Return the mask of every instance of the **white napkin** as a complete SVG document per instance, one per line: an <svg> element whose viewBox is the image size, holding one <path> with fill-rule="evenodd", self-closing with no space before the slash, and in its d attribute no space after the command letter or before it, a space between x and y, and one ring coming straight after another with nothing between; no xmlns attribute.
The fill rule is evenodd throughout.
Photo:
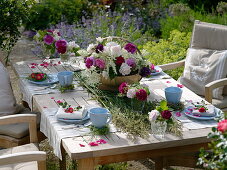
<svg viewBox="0 0 227 170"><path fill-rule="evenodd" d="M60 107L58 110L57 114L56 115L57 118L70 119L83 119L87 114L87 110L84 106L80 106L82 107L80 110L76 111L72 112L74 113L66 113L64 108Z"/></svg>
<svg viewBox="0 0 227 170"><path fill-rule="evenodd" d="M200 112L198 111L200 110L196 109L193 108L192 113L193 115L197 115L206 117L210 117L215 116L215 112L214 107L213 105L206 105L206 108L209 109L205 111L207 112Z"/></svg>

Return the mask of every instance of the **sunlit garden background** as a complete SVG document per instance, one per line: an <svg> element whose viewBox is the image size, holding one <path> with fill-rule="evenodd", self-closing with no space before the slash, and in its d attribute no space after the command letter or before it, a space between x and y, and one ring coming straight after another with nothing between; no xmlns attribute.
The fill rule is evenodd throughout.
<svg viewBox="0 0 227 170"><path fill-rule="evenodd" d="M62 37L68 41L75 41L81 48L85 48L90 44L94 42L97 37L117 36L125 38L138 46L148 60L156 65L179 61L185 58L187 49L189 46L194 20L199 20L212 23L227 25L227 3L220 0L125 0L28 0L0 0L0 46L1 52L0 57L7 63L10 71L10 61L20 61L22 58L27 60L42 57L42 49L37 46L33 38L38 30L53 29L58 29ZM148 160L144 160L139 162L132 162L109 165L99 166L98 169L152 169L152 163ZM46 141L42 142L42 149L48 152L48 169L58 169L58 161L54 156ZM183 68L177 69L166 72L176 79L182 74ZM67 166L70 169L75 169L69 159Z"/></svg>

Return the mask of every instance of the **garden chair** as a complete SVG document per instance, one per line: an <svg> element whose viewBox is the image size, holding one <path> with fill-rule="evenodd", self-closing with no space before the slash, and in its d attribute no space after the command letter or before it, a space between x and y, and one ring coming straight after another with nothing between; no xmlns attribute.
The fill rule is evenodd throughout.
<svg viewBox="0 0 227 170"><path fill-rule="evenodd" d="M19 123L28 123L29 125L30 141L32 143L11 148L0 150L0 170L38 170L45 170L46 168L46 153L42 151L39 151L37 141L38 143L37 132L36 115L28 114L16 114L18 115L14 115L4 116L0 117L0 125L12 124Z"/></svg>
<svg viewBox="0 0 227 170"><path fill-rule="evenodd" d="M195 22L191 39L190 48L199 49L205 49L221 51L222 50L227 50L227 26L203 22L196 20ZM227 77L226 79L227 72L224 71L225 77L222 78L211 82L205 85L204 89L205 93L203 97L205 98L205 100L211 103L215 106L223 110L223 111L227 111ZM177 62L161 65L160 66L164 71L174 69L180 67L185 66L185 61L187 61L187 59L188 55L187 54L186 60L184 60ZM220 87L224 87L222 95L223 95L223 99L215 99L213 96L213 91ZM192 91L196 93L193 89ZM223 70L225 69L224 67Z"/></svg>
<svg viewBox="0 0 227 170"><path fill-rule="evenodd" d="M28 109L22 109L22 107L19 107L16 103L15 97L14 97L8 74L6 69L0 61L0 73L1 77L0 86L0 117L3 116L11 114L16 114L21 113L19 114L32 113ZM16 123L15 124L5 125L0 125L0 147L3 148L7 148L17 146L24 144L29 143L29 129L28 124L24 123L20 124ZM46 137L40 132L38 132L38 136L40 142L42 140ZM39 124L40 118L39 114L37 114L37 124Z"/></svg>

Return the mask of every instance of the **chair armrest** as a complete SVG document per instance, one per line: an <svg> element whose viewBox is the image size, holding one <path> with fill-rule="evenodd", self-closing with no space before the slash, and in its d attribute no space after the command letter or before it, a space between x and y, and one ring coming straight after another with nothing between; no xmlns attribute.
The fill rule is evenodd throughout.
<svg viewBox="0 0 227 170"><path fill-rule="evenodd" d="M4 116L0 117L0 125L12 124L19 123L28 123L29 125L30 141L32 143L38 143L37 132L37 128L36 115L32 114L16 114L14 115Z"/></svg>
<svg viewBox="0 0 227 170"><path fill-rule="evenodd" d="M19 163L35 161L46 161L46 153L42 151L31 151L29 152L23 152L11 154L7 154L7 155L0 156L0 166L12 164Z"/></svg>
<svg viewBox="0 0 227 170"><path fill-rule="evenodd" d="M205 100L211 103L212 101L212 91L217 88L220 87L227 85L227 78L222 78L224 79L221 79L211 82L206 85L205 86Z"/></svg>
<svg viewBox="0 0 227 170"><path fill-rule="evenodd" d="M163 71L168 70L174 69L179 67L184 66L185 62L185 60L181 60L181 61L171 63L160 65L159 64L160 69L161 67Z"/></svg>

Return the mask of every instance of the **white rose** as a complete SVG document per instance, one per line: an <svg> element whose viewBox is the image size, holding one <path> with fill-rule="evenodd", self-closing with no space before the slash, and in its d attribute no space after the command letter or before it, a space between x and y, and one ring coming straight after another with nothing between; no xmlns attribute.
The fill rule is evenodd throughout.
<svg viewBox="0 0 227 170"><path fill-rule="evenodd" d="M40 36L40 35L37 31L37 33L34 37L35 40L38 40Z"/></svg>
<svg viewBox="0 0 227 170"><path fill-rule="evenodd" d="M117 46L111 46L110 49L110 54L113 56L118 57L122 55L121 46L119 45L115 45Z"/></svg>
<svg viewBox="0 0 227 170"><path fill-rule="evenodd" d="M127 97L130 98L134 98L136 94L136 89L129 89L127 92Z"/></svg>
<svg viewBox="0 0 227 170"><path fill-rule="evenodd" d="M103 41L103 38L99 37L95 39L97 40L96 41L100 43L104 42Z"/></svg>
<svg viewBox="0 0 227 170"><path fill-rule="evenodd" d="M157 110L153 110L147 114L149 114L149 120L151 121L155 121L159 115L159 112Z"/></svg>
<svg viewBox="0 0 227 170"><path fill-rule="evenodd" d="M87 48L87 52L89 53L93 53L93 52L95 48L96 44L89 44L89 46Z"/></svg>
<svg viewBox="0 0 227 170"><path fill-rule="evenodd" d="M115 46L119 45L115 42L108 42L106 45L108 47Z"/></svg>
<svg viewBox="0 0 227 170"><path fill-rule="evenodd" d="M85 57L89 55L89 54L86 50L80 49L82 50L78 50L77 52L80 56Z"/></svg>
<svg viewBox="0 0 227 170"><path fill-rule="evenodd" d="M107 79L109 78L107 71L103 71L102 74L103 77Z"/></svg>
<svg viewBox="0 0 227 170"><path fill-rule="evenodd" d="M71 50L74 48L79 48L79 45L74 42L76 41L72 41L68 43L68 49Z"/></svg>
<svg viewBox="0 0 227 170"><path fill-rule="evenodd" d="M131 67L129 66L127 65L129 64L123 63L122 64L119 70L119 71L123 76L128 75L129 75L131 71Z"/></svg>

